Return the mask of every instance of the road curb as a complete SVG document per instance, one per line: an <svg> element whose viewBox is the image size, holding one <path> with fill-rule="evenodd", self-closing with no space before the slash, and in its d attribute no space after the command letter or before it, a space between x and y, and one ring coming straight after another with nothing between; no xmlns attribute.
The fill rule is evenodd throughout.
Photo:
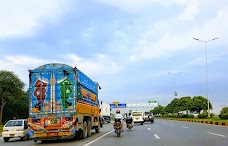
<svg viewBox="0 0 228 146"><path fill-rule="evenodd" d="M228 126L228 122L217 122L209 120L207 121L202 120L198 119L191 119L193 120L185 119L178 119L166 118L168 119L164 118L160 118L158 119L171 120L180 121L192 123L197 123L209 125L215 125L224 126L224 127Z"/></svg>

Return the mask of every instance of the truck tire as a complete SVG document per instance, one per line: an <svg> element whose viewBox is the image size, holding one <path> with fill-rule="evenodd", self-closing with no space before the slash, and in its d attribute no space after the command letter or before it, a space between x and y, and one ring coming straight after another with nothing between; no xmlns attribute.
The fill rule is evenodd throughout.
<svg viewBox="0 0 228 146"><path fill-rule="evenodd" d="M88 128L87 123L88 122L84 121L83 126L83 132L82 139L88 138L87 137L87 133L88 129L87 131Z"/></svg>
<svg viewBox="0 0 228 146"><path fill-rule="evenodd" d="M91 135L92 126L90 121L88 121L87 136L88 137L92 136Z"/></svg>
<svg viewBox="0 0 228 146"><path fill-rule="evenodd" d="M97 128L95 128L96 133L99 133L100 131L100 123L99 123Z"/></svg>
<svg viewBox="0 0 228 146"><path fill-rule="evenodd" d="M9 138L7 137L2 138L4 139L4 142L8 142L9 140Z"/></svg>
<svg viewBox="0 0 228 146"><path fill-rule="evenodd" d="M80 140L81 138L82 140L82 130L78 130L76 133L76 139Z"/></svg>
<svg viewBox="0 0 228 146"><path fill-rule="evenodd" d="M141 122L141 124L142 126L144 122Z"/></svg>

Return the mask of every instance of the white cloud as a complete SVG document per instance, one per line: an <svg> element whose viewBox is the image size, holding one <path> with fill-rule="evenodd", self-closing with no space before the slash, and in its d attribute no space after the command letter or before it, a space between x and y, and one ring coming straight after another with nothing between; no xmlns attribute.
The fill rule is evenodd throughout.
<svg viewBox="0 0 228 146"><path fill-rule="evenodd" d="M82 71L89 75L99 75L110 74L114 74L119 73L122 69L123 71L123 66L119 65L118 63L113 61L109 59L109 57L104 54L98 54L96 59L90 59L79 57L78 55L74 54L68 54L66 55L68 59L73 61L73 63L71 63L71 66L75 66L76 67Z"/></svg>
<svg viewBox="0 0 228 146"><path fill-rule="evenodd" d="M163 6L167 6L171 4L174 4L175 2L175 0L168 0L170 1L164 0L99 0L99 1L108 5L110 5L114 7L116 7L127 12L132 13L139 12L143 10L145 10L145 8L149 8L148 9L156 3L161 5Z"/></svg>
<svg viewBox="0 0 228 146"><path fill-rule="evenodd" d="M204 19L199 25L194 25L184 24L189 27L186 29L182 29L182 24L183 24L181 19L179 19L179 15L176 15L176 17L171 18L160 21L148 27L145 27L145 30L141 34L135 44L134 48L134 52L129 56L129 60L133 62L138 61L136 60L153 59L160 58L173 55L178 52L186 52L187 49L193 52L200 50L196 47L196 41L193 40L193 36L198 38L207 40L216 37L220 37L216 41L217 43L224 44L228 45L226 40L228 32L227 28L228 22L228 5L226 5L217 11L217 15L213 17ZM227 52L226 49L219 49L223 52ZM177 31L179 27L181 31Z"/></svg>
<svg viewBox="0 0 228 146"><path fill-rule="evenodd" d="M67 9L65 8L68 8L68 3L67 1L59 0L47 0L43 1L37 0L19 0L21 1L13 0L1 0L0 3L0 37L4 38L12 36L25 36L33 34L38 28L42 27L42 21L49 22L49 23L56 22Z"/></svg>
<svg viewBox="0 0 228 146"><path fill-rule="evenodd" d="M180 14L179 18L182 20L193 20L198 12L199 10L198 11L198 6L195 4L190 4L186 7L184 12Z"/></svg>
<svg viewBox="0 0 228 146"><path fill-rule="evenodd" d="M0 70L5 70L14 72L26 85L25 89L26 88L28 88L29 81L28 80L28 69L33 69L43 64L45 64L49 62L48 60L41 59L39 58L22 55L10 55L3 57L1 55L0 66Z"/></svg>

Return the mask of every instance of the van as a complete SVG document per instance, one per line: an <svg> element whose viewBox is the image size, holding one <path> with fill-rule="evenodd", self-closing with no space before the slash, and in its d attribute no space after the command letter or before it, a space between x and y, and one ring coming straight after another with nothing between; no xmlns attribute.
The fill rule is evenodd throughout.
<svg viewBox="0 0 228 146"><path fill-rule="evenodd" d="M22 140L26 140L29 139L29 136L27 132L28 127L27 124L27 119L19 119L15 120L10 120L4 125L2 135L4 141L7 142L8 142L10 138L13 138L18 137Z"/></svg>
<svg viewBox="0 0 228 146"><path fill-rule="evenodd" d="M142 126L144 122L143 115L144 113L141 111L132 111L132 114L131 115L133 119L134 123L140 123Z"/></svg>
<svg viewBox="0 0 228 146"><path fill-rule="evenodd" d="M144 112L144 123L150 121L148 122L154 123L154 118L153 113L149 112Z"/></svg>

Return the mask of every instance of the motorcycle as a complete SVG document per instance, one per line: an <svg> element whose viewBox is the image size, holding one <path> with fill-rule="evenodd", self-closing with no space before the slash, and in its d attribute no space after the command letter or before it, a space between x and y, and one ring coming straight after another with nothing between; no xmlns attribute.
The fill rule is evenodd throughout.
<svg viewBox="0 0 228 146"><path fill-rule="evenodd" d="M115 119L115 125L114 123L115 128L115 132L117 135L117 137L119 137L121 133L121 119Z"/></svg>
<svg viewBox="0 0 228 146"><path fill-rule="evenodd" d="M133 128L132 121L132 119L126 119L126 124L128 129L131 130L129 129Z"/></svg>

